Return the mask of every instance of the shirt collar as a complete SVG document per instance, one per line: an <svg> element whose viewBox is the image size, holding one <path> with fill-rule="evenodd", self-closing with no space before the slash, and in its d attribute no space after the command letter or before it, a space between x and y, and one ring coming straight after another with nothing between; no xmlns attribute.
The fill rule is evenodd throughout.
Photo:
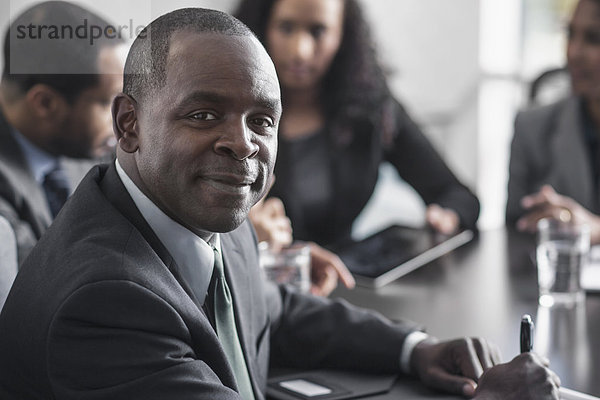
<svg viewBox="0 0 600 400"><path fill-rule="evenodd" d="M11 132L16 141L19 143L29 167L37 183L42 184L47 173L48 173L57 167L59 163L59 159L58 158L43 150L31 142L26 137L13 127L11 125Z"/></svg>
<svg viewBox="0 0 600 400"><path fill-rule="evenodd" d="M214 265L214 253L213 248L220 249L220 238L218 233L213 234L210 240L210 244L168 216L141 191L122 168L117 160L115 160L116 169L120 178L129 194L142 215L162 243L172 256L179 267L184 278L190 285L199 302L203 303L209 286Z"/></svg>

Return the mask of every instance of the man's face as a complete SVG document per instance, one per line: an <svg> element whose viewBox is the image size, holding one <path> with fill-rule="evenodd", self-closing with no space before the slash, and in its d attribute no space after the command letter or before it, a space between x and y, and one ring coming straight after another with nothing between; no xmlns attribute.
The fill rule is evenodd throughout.
<svg viewBox="0 0 600 400"><path fill-rule="evenodd" d="M107 47L101 51L98 61L99 65L99 82L96 86L83 90L73 104L66 106L64 117L56 127L56 133L53 138L55 148L60 149L59 153L76 158L88 158L104 156L114 148L115 141L112 127L111 108L111 103L116 94L121 91L122 83L122 63L115 47Z"/></svg>
<svg viewBox="0 0 600 400"><path fill-rule="evenodd" d="M567 50L567 63L571 78L574 93L588 99L596 101L600 99L600 6L597 1L589 0L581 0L578 4L569 25L569 34Z"/></svg>
<svg viewBox="0 0 600 400"><path fill-rule="evenodd" d="M255 38L250 36L230 36L213 33L193 33L187 32L176 32L171 38L164 85L154 93L148 93L137 107L138 150L134 155L143 190L167 215L195 232L223 232L232 230L244 221L250 208L261 198L267 188L275 161L277 144L277 129L281 113L280 90L274 67L266 52Z"/></svg>

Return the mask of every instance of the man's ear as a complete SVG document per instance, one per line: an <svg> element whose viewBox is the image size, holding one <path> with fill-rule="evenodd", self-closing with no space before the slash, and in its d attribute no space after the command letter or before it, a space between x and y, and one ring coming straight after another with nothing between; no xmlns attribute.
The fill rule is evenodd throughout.
<svg viewBox="0 0 600 400"><path fill-rule="evenodd" d="M47 120L60 119L68 110L68 104L65 98L59 93L56 90L45 84L35 84L26 92L26 100L35 116L41 120Z"/></svg>
<svg viewBox="0 0 600 400"><path fill-rule="evenodd" d="M139 136L137 118L137 103L133 98L123 93L119 93L112 102L113 128L118 140L118 146L124 151L128 153L133 153L137 151L139 147Z"/></svg>

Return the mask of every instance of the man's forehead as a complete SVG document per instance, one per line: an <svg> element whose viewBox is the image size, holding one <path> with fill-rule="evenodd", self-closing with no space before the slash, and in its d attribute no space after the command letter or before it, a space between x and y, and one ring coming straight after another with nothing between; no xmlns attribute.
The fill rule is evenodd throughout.
<svg viewBox="0 0 600 400"><path fill-rule="evenodd" d="M239 81L240 86L249 85L264 89L279 91L279 85L274 66L270 58L258 40L253 36L230 35L210 32L201 32L179 31L172 35L166 69L167 84L180 84L187 82L192 85L196 80L204 85L218 86L220 81L230 80Z"/></svg>
<svg viewBox="0 0 600 400"><path fill-rule="evenodd" d="M251 59L257 59L263 62L265 54L269 58L259 41L253 35L233 35L215 32L199 32L188 30L180 30L172 34L169 43L169 48L168 61L171 62L178 57L206 55L210 56L204 61L209 61L215 57L222 58L230 58L234 59L251 55Z"/></svg>

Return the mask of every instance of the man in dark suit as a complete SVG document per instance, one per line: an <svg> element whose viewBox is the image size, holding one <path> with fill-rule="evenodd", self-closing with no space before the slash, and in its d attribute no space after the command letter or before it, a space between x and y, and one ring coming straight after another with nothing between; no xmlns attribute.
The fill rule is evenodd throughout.
<svg viewBox="0 0 600 400"><path fill-rule="evenodd" d="M508 364L497 365L497 355L483 340L463 339L440 343L406 323L396 324L375 313L354 308L347 303L303 295L286 288L263 284L259 271L255 234L246 219L249 208L263 196L272 173L277 145L277 128L281 113L280 92L275 69L262 45L243 24L227 14L204 9L181 9L154 20L132 45L125 68L124 91L113 102L114 129L119 142L115 164L96 167L89 173L23 265L0 317L0 399L264 399L268 361L292 367L341 367L364 370L414 373L432 386L486 400L493 393L503 399L556 398L557 379L533 353L520 356Z"/></svg>
<svg viewBox="0 0 600 400"><path fill-rule="evenodd" d="M82 30L83 26L109 27L109 23L93 13L78 6L64 2L52 1L38 4L26 10L14 19L4 39L4 66L0 88L0 212L10 223L17 239L18 255L21 263L46 229L66 199L93 164L89 159L107 154L110 150L109 143L114 141L111 128L110 107L112 99L121 89L122 65L117 52L117 46L125 42L117 36L113 38L102 37L90 42L91 32Z"/></svg>

